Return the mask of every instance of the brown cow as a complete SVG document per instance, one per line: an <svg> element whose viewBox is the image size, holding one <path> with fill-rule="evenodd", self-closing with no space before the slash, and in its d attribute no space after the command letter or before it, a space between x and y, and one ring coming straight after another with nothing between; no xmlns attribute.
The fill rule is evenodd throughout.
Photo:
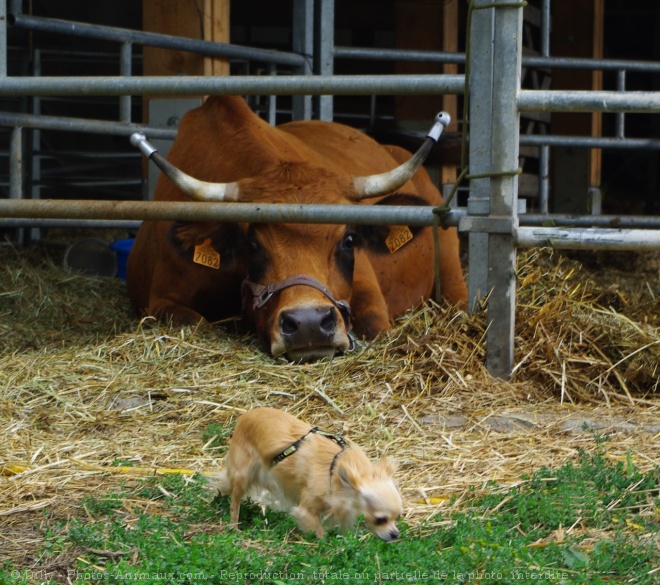
<svg viewBox="0 0 660 585"><path fill-rule="evenodd" d="M243 311L272 356L285 355L293 361L309 361L333 355L350 347L349 329L361 337L372 338L390 327L391 320L433 295L434 267L432 228L404 228L398 239L408 243L391 253L386 242L388 236L397 237L396 228L339 225L144 221L128 259L127 280L129 294L137 310L182 325L237 316ZM439 205L442 199L423 168L417 170L428 150L411 158L410 153L397 147L383 147L356 129L338 124L315 121L293 122L273 128L253 113L241 97L213 97L184 116L166 162L157 154L152 158L169 177L159 176L155 199L165 201L197 199L262 203L365 204L367 196L380 205ZM454 229L439 230L440 250L439 267L443 295L452 303L464 304L467 296L459 258L457 234ZM147 154L153 154L142 136L131 139Z"/></svg>

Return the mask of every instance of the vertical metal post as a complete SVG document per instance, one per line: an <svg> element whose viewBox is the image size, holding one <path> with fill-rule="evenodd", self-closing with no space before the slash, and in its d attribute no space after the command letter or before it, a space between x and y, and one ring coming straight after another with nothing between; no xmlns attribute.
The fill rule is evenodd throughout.
<svg viewBox="0 0 660 585"><path fill-rule="evenodd" d="M481 295L489 293L488 301L487 366L491 374L502 377L510 376L513 366L515 311L515 284L516 261L515 234L517 227L517 177L514 173L518 167L519 145L519 115L517 107L517 98L520 86L522 41L522 7L511 7L510 0L486 1L495 8L479 9L479 2L473 13L470 33L470 175L488 173L488 179L471 179L471 200L475 189L476 198L468 208L469 213L487 214L484 233L480 236L471 234L470 253L477 252L476 264L479 270L477 286L484 287L483 256L487 254L486 289L476 291ZM475 249L477 244L487 246L487 251ZM472 255L470 261L470 275L472 279ZM473 282L469 293L475 294ZM496 4L509 4L500 8ZM471 301L481 298L477 295ZM482 200L487 192L487 200Z"/></svg>
<svg viewBox="0 0 660 585"><path fill-rule="evenodd" d="M121 43L120 54L120 76L132 76L132 43L128 42L123 43ZM131 122L131 95L119 97L119 120L122 122Z"/></svg>
<svg viewBox="0 0 660 585"><path fill-rule="evenodd" d="M23 130L20 126L11 128L9 160L9 199L23 199L23 144L22 140ZM21 246L24 238L24 229L16 229L14 235L15 241Z"/></svg>
<svg viewBox="0 0 660 585"><path fill-rule="evenodd" d="M20 127L13 127L11 130L10 144L9 184L9 197L12 199L19 199L23 198L23 162L22 133L23 129Z"/></svg>
<svg viewBox="0 0 660 585"><path fill-rule="evenodd" d="M11 129L9 160L9 198L21 198L23 189L22 184L22 128L15 127ZM7 4L6 0L0 0L0 78L7 77L8 73L7 30ZM23 230L16 230L14 236L16 241L20 243L23 236Z"/></svg>
<svg viewBox="0 0 660 585"><path fill-rule="evenodd" d="M541 55L547 58L550 54L550 37L551 25L550 27L551 19L551 0L542 0L541 15Z"/></svg>
<svg viewBox="0 0 660 585"><path fill-rule="evenodd" d="M549 197L550 185L549 176L550 172L549 168L550 154L550 150L548 145L543 145L539 147L539 196L538 211L542 214L549 214ZM550 56L551 7L551 0L542 0L541 31L541 54L544 58Z"/></svg>
<svg viewBox="0 0 660 585"><path fill-rule="evenodd" d="M7 4L6 0L0 0L0 77L6 77L8 73L7 66L7 61L8 57L7 50Z"/></svg>
<svg viewBox="0 0 660 585"><path fill-rule="evenodd" d="M622 139L625 137L625 115L623 112L615 113L615 137ZM622 69L622 70L617 71L617 91L625 92L626 86L626 70Z"/></svg>
<svg viewBox="0 0 660 585"><path fill-rule="evenodd" d="M277 122L277 96L273 94L267 97L267 118L270 125L275 126ZM277 76L277 65L273 63L269 63L267 66L268 75L273 76Z"/></svg>
<svg viewBox="0 0 660 585"><path fill-rule="evenodd" d="M36 128L32 130L32 145L28 153L31 158L29 166L31 177L29 182L32 199L41 199L42 157L42 145L41 141L42 133L42 129ZM42 73L42 51L39 49L35 49L32 57L33 63L33 75L38 78ZM42 112L42 98L37 96L32 98L32 110L34 115L40 115ZM38 241L41 237L41 228L36 227L29 229L28 236L29 241Z"/></svg>
<svg viewBox="0 0 660 585"><path fill-rule="evenodd" d="M317 59L317 73L321 75L332 75L334 71L334 15L335 11L334 0L318 0L318 8L316 16L317 20L316 24L317 28L317 49L316 53ZM323 95L318 98L318 119L326 121L333 121L333 95Z"/></svg>
<svg viewBox="0 0 660 585"><path fill-rule="evenodd" d="M293 9L293 44L292 51L305 56L305 64L295 73L305 75L311 75L313 71L314 43L314 0L294 0ZM312 100L311 96L293 96L293 120L307 120L312 118Z"/></svg>
<svg viewBox="0 0 660 585"><path fill-rule="evenodd" d="M550 165L549 163L550 153L548 145L543 145L539 147L539 197L538 212L545 215L549 213L549 183Z"/></svg>
<svg viewBox="0 0 660 585"><path fill-rule="evenodd" d="M470 126L469 155L469 173L474 176L490 172L491 135L493 68L493 58L492 45L494 21L491 10L473 10L471 17L471 26L469 32L469 120ZM468 283L469 307L472 312L481 309L483 299L488 295L488 233L469 232L469 268ZM471 216L486 216L489 212L489 179L470 179L467 213Z"/></svg>
<svg viewBox="0 0 660 585"><path fill-rule="evenodd" d="M507 377L512 373L514 358L514 338L516 291L516 259L515 234L518 226L517 211L518 177L512 174L491 177L490 215L510 218L511 231L507 233L492 233L489 238L489 289L491 293L488 304L487 367L490 373L497 376ZM495 19L494 52L492 140L491 164L493 173L512 173L519 167L519 116L517 100L521 82L521 67L523 6L494 8Z"/></svg>

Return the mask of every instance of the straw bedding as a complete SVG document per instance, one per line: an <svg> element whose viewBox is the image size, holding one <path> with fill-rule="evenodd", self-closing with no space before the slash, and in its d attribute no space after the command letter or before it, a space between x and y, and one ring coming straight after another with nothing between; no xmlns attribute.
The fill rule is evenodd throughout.
<svg viewBox="0 0 660 585"><path fill-rule="evenodd" d="M484 368L484 315L469 316L447 306L428 305L401 318L389 334L346 355L315 364L295 365L265 356L252 337L232 333L232 325L178 329L133 316L121 280L72 275L59 267L59 258L37 250L19 252L7 246L0 249L0 561L11 558L17 566L30 566L41 546L43 514L62 519L85 514L80 498L110 492L147 475L174 469L217 472L224 452L201 439L209 424L231 425L240 413L261 404L283 408L331 432L343 432L374 456L386 454L397 460L408 522L417 525L438 513L450 515L450 496L459 496L451 506L459 509L464 495L492 480L507 486L543 466L556 467L577 456L578 449L595 449L594 432L610 435L606 456L624 461L629 453L642 471L660 463L660 262L657 255L562 255L541 249L519 255L516 367L511 382L491 378ZM133 467L117 467L117 461L130 463Z"/></svg>

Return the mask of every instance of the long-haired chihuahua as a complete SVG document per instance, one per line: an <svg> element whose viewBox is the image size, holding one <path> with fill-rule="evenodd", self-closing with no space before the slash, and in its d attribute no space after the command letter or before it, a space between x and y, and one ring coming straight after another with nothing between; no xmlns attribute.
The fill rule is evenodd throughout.
<svg viewBox="0 0 660 585"><path fill-rule="evenodd" d="M350 529L362 514L371 532L386 542L399 538L397 522L402 513L402 500L393 476L396 467L386 457L373 463L359 446L334 435L319 430L283 411L271 408L257 408L241 416L236 424L225 461L225 469L211 482L223 495L231 495L230 514L232 524L238 525L241 500L267 491L269 506L289 512L303 532L313 531L320 538L325 534L324 525L329 528L336 527L343 531Z"/></svg>

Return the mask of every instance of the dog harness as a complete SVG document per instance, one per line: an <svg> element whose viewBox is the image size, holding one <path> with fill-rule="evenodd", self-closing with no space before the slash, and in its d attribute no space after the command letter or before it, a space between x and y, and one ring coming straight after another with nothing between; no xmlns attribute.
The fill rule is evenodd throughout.
<svg viewBox="0 0 660 585"><path fill-rule="evenodd" d="M341 450L333 459L330 470L331 475L334 468L337 457L341 452L347 448L346 442L340 437L321 430L317 427L313 427L313 428L271 460L271 466L274 466L288 457L297 451L304 440L311 434L318 434L334 441L341 447Z"/></svg>

